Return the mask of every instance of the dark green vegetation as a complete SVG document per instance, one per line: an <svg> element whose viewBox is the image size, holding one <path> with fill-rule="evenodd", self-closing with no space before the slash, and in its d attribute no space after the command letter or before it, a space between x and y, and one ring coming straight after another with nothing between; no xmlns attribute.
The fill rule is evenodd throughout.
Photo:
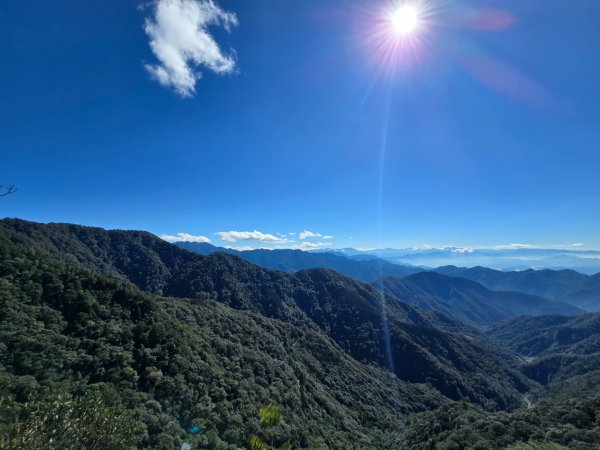
<svg viewBox="0 0 600 450"><path fill-rule="evenodd" d="M379 258L371 257L363 260L353 259L341 254L331 252L315 253L289 249L267 250L263 249L240 251L218 247L205 243L176 242L176 245L198 254L208 255L219 251L233 254L253 263L269 269L280 270L291 273L305 269L322 268L334 270L342 274L364 282L371 282L384 276L397 276L401 277L420 272L421 268L394 264Z"/></svg>
<svg viewBox="0 0 600 450"><path fill-rule="evenodd" d="M572 315L584 313L577 308L568 304L518 292L491 291L478 283L467 279L450 277L433 272L421 272L405 278L388 277L374 283L375 287L380 287L403 301L417 306L424 310L434 310L442 312L466 323L479 326L487 326L509 318L521 315L530 315L553 314Z"/></svg>
<svg viewBox="0 0 600 450"><path fill-rule="evenodd" d="M461 268L453 266L445 266L435 270L445 275L470 279L479 283L491 290L504 291L516 291L542 297L549 299L566 302L588 311L600 311L600 274L590 276L571 270L535 270L531 269L522 271L503 272L483 267L467 268Z"/></svg>
<svg viewBox="0 0 600 450"><path fill-rule="evenodd" d="M450 443L470 413L476 417L478 437L493 449L505 445L588 443L597 431L597 405L591 395L575 407L559 385L551 382L545 389L519 371L523 358L492 344L481 332L436 311L425 312L373 287L324 269L303 270L293 274L261 268L230 254L218 253L208 256L194 254L143 232L110 231L65 224L42 225L18 220L0 220L0 444L5 448L42 448L51 436L57 448L178 448L185 441L198 448L462 448ZM559 419L565 408L583 410L574 429L570 418ZM597 386L594 379L568 378L570 388ZM528 404L524 394L535 400L533 408L545 408L539 419L522 406ZM555 439L548 431L570 432L568 441ZM515 433L516 420L532 421L530 427ZM193 434L191 424L202 423L203 433ZM56 420L44 412L52 410L62 411ZM438 416L449 420L431 429ZM96 431L111 422L113 432ZM496 429L498 420L506 422L504 428ZM474 439L472 432L465 432L465 439Z"/></svg>

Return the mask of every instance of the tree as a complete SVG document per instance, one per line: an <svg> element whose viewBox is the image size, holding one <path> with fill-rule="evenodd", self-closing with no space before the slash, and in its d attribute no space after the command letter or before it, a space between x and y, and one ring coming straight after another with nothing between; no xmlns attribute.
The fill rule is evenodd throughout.
<svg viewBox="0 0 600 450"><path fill-rule="evenodd" d="M259 412L260 416L261 423L266 426L269 427L277 425L281 423L283 419L283 415L280 407L276 403L271 402L267 407L261 408Z"/></svg>
<svg viewBox="0 0 600 450"><path fill-rule="evenodd" d="M268 435L272 428L282 424L283 420L283 413L281 407L274 402L270 402L268 406L260 408L259 413L260 420L263 430L263 435ZM257 436L253 436L250 441L250 450L266 450L270 449L285 450L290 450L292 447L291 443L287 442L276 448L273 442L273 437L272 434L268 445Z"/></svg>

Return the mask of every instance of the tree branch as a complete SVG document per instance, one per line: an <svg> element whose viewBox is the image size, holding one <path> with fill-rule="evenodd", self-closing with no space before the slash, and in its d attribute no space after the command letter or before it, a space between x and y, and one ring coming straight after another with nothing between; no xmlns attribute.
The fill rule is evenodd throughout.
<svg viewBox="0 0 600 450"><path fill-rule="evenodd" d="M18 190L17 189L14 185L10 185L6 186L0 185L0 197L2 197L10 195L16 192Z"/></svg>

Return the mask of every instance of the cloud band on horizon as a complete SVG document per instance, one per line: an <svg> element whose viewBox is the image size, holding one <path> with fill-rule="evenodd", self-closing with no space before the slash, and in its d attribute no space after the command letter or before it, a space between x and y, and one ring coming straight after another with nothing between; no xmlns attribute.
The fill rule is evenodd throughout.
<svg viewBox="0 0 600 450"><path fill-rule="evenodd" d="M195 236L188 233L181 232L174 235L169 235L165 234L158 236L162 239L168 242L186 242L205 243L209 243L212 241L207 237L201 235Z"/></svg>

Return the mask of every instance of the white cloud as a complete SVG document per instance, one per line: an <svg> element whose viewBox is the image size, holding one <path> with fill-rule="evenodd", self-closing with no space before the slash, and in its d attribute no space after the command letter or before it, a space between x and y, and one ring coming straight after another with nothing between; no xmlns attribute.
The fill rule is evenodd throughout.
<svg viewBox="0 0 600 450"><path fill-rule="evenodd" d="M219 8L212 0L154 0L153 9L153 17L146 19L144 29L150 40L150 47L158 60L159 64L146 64L145 68L162 85L174 88L177 93L183 97L194 96L196 83L202 76L199 68L204 67L218 74L232 73L237 66L233 55L224 53L208 30L209 25L223 26L227 31L238 23L236 16Z"/></svg>
<svg viewBox="0 0 600 450"><path fill-rule="evenodd" d="M299 238L302 240L309 238L321 237L323 236L319 233L312 232L307 230L305 230L301 232L300 231Z"/></svg>
<svg viewBox="0 0 600 450"><path fill-rule="evenodd" d="M474 251L474 249L466 247L456 247L452 248L449 248L450 251L454 253L466 254L467 253L473 253Z"/></svg>
<svg viewBox="0 0 600 450"><path fill-rule="evenodd" d="M187 242L206 243L210 243L211 241L210 239L204 236L196 236L186 233L181 232L174 235L160 235L160 238L168 242Z"/></svg>
<svg viewBox="0 0 600 450"><path fill-rule="evenodd" d="M219 232L215 233L225 242L233 243L239 241L248 241L271 242L285 242L285 239L276 236L272 234L268 234L255 230L253 231L237 231Z"/></svg>
<svg viewBox="0 0 600 450"><path fill-rule="evenodd" d="M321 238L327 240L333 239L333 236L329 235L322 235L321 233L305 230L300 233L299 234L299 238L302 240L309 238Z"/></svg>

